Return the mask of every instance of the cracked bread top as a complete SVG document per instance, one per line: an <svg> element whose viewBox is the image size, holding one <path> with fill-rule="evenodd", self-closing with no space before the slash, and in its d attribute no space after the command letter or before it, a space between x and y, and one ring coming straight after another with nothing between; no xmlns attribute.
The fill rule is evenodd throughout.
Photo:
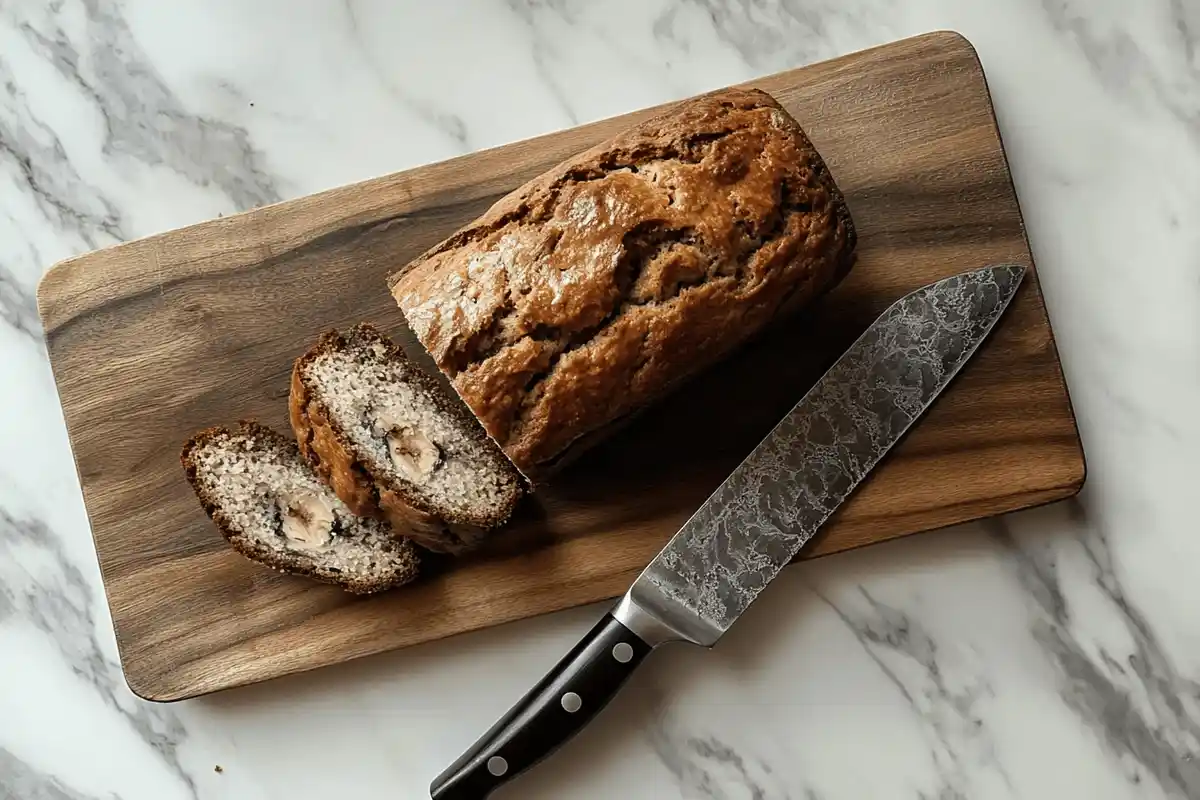
<svg viewBox="0 0 1200 800"><path fill-rule="evenodd" d="M658 398L762 329L782 307L797 308L835 284L851 266L855 234L849 211L824 162L797 123L768 95L758 90L728 89L686 101L567 161L498 201L487 213L389 278L391 290L414 333L516 466L529 477L543 476L579 438L588 437Z"/></svg>

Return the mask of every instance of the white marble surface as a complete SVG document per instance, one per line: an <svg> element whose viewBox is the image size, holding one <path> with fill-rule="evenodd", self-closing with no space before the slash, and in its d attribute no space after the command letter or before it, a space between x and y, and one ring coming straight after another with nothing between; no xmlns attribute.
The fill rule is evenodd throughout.
<svg viewBox="0 0 1200 800"><path fill-rule="evenodd" d="M589 626L597 609L583 609L182 704L160 707L133 698L122 681L91 543L35 312L34 286L48 264L87 249L609 115L937 28L957 28L976 44L988 75L1090 460L1089 482L1080 500L792 568L715 650L662 652L593 728L501 796L513 798L1127 798L1200 797L1200 535L1194 510L1200 466L1200 4L1192 0L623 0L480 0L434 4L413 0L0 0L0 541L0 798L43 800L218 798L427 798L427 783Z"/></svg>

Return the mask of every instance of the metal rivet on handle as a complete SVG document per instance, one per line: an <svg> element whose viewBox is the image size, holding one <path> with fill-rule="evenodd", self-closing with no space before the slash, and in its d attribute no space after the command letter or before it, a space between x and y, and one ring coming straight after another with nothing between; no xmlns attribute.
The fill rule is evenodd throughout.
<svg viewBox="0 0 1200 800"><path fill-rule="evenodd" d="M497 756L492 756L487 763L487 768L490 774L497 777L503 776L508 771L508 763L503 757Z"/></svg>
<svg viewBox="0 0 1200 800"><path fill-rule="evenodd" d="M570 713L575 713L582 707L582 701L580 696L573 692L566 692L561 699L561 704L564 710Z"/></svg>
<svg viewBox="0 0 1200 800"><path fill-rule="evenodd" d="M622 642L615 645L612 650L613 657L620 663L628 663L633 658L633 650L632 645Z"/></svg>

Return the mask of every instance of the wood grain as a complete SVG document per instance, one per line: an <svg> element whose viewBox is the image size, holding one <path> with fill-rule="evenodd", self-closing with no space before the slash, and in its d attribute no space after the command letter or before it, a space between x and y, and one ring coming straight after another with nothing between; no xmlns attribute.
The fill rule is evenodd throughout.
<svg viewBox="0 0 1200 800"><path fill-rule="evenodd" d="M51 269L39 289L40 308L128 682L144 698L172 700L274 677L617 595L694 509L879 311L904 292L949 274L994 262L1032 262L982 71L971 45L954 33L935 33L750 83L771 92L803 123L847 196L860 234L859 263L845 283L812 312L784 324L651 411L554 481L484 551L407 588L368 601L260 568L229 551L192 496L177 461L180 444L196 429L249 416L285 430L289 365L323 329L368 319L403 338L403 323L384 286L384 276L480 213L504 192L648 114L648 110L167 233L75 258ZM1000 328L946 394L804 554L811 557L1066 497L1077 491L1084 478L1083 457L1036 277L1027 280Z"/></svg>

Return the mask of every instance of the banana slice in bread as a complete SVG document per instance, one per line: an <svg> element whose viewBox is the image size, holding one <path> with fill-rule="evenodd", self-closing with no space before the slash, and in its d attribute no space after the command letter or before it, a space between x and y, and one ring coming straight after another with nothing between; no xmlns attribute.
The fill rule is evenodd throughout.
<svg viewBox="0 0 1200 800"><path fill-rule="evenodd" d="M296 361L292 375L290 403L291 420L302 453L347 506L360 515L387 519L398 533L436 552L458 553L469 549L508 519L524 491L523 479L475 418L448 398L436 381L408 360L394 343L370 325L363 324L345 334L329 331L309 352Z"/></svg>
<svg viewBox="0 0 1200 800"><path fill-rule="evenodd" d="M181 458L186 474L208 515L235 550L252 560L280 570L335 584L355 594L369 594L407 583L418 575L418 555L411 543L395 538L383 522L358 517L321 481L301 455L295 443L267 427L247 422L238 430L214 428L200 432L186 443Z"/></svg>

